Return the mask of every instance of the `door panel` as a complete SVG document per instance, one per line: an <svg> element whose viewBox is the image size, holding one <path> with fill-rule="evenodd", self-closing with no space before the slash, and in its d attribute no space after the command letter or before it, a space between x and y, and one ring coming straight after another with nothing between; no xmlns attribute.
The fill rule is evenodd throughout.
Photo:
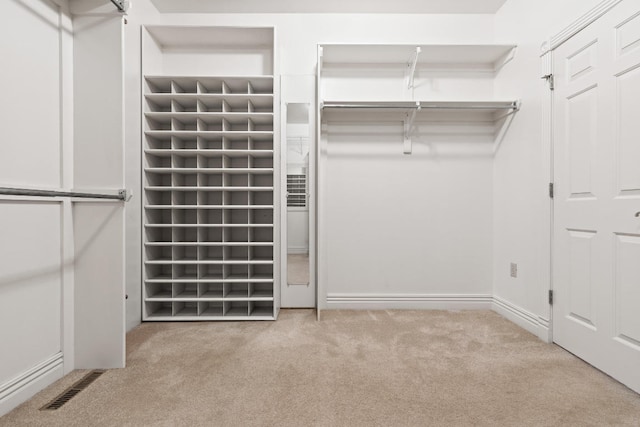
<svg viewBox="0 0 640 427"><path fill-rule="evenodd" d="M640 272L640 217L634 216L640 209L640 122L637 115L640 105L640 4L628 0L622 2L603 17L569 40L554 51L556 90L554 96L554 177L556 188L554 203L554 265L553 270L554 296L553 317L555 342L635 390L640 391Z"/></svg>

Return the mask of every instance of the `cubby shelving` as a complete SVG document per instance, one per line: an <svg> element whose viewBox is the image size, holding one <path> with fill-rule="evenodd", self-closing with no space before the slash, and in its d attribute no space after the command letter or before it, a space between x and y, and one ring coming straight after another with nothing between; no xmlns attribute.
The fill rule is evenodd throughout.
<svg viewBox="0 0 640 427"><path fill-rule="evenodd" d="M272 76L230 77L146 76L144 83L144 213L144 320L274 320L274 81Z"/></svg>

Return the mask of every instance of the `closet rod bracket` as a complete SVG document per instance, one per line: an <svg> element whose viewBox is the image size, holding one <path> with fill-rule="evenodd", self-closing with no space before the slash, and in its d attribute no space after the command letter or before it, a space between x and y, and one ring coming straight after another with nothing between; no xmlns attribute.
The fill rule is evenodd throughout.
<svg viewBox="0 0 640 427"><path fill-rule="evenodd" d="M416 47L415 50L414 54L412 58L408 64L409 71L408 76L408 81L407 88L410 89L414 87L414 82L415 72L417 65L418 59L421 52L421 47Z"/></svg>
<svg viewBox="0 0 640 427"><path fill-rule="evenodd" d="M412 154L412 139L411 135L413 128L414 122L417 112L421 110L420 102L417 101L414 109L406 114L404 122L404 145L403 154Z"/></svg>

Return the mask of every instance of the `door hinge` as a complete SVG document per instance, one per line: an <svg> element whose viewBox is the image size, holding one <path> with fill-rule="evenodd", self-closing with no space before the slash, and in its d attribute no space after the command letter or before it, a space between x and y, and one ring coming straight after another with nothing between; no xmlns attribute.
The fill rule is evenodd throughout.
<svg viewBox="0 0 640 427"><path fill-rule="evenodd" d="M549 290L548 293L548 301L549 305L553 305L553 290Z"/></svg>
<svg viewBox="0 0 640 427"><path fill-rule="evenodd" d="M541 77L541 79L546 79L549 85L549 88L552 92L555 88L554 79L554 75L552 74L548 74Z"/></svg>
<svg viewBox="0 0 640 427"><path fill-rule="evenodd" d="M554 197L554 183L549 183L548 192L549 192L549 196L552 200Z"/></svg>

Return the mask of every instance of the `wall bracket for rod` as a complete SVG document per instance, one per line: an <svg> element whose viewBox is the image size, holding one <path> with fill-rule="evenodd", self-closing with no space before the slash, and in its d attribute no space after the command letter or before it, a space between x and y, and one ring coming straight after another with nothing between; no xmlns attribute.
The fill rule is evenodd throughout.
<svg viewBox="0 0 640 427"><path fill-rule="evenodd" d="M412 139L411 135L415 118L418 111L421 109L420 102L416 102L416 107L411 112L407 112L404 121L404 145L403 154L412 154Z"/></svg>
<svg viewBox="0 0 640 427"><path fill-rule="evenodd" d="M408 76L408 81L407 88L410 89L414 87L414 82L415 72L417 65L418 59L421 52L421 47L416 47L415 50L414 54L412 58L408 64L409 71Z"/></svg>

